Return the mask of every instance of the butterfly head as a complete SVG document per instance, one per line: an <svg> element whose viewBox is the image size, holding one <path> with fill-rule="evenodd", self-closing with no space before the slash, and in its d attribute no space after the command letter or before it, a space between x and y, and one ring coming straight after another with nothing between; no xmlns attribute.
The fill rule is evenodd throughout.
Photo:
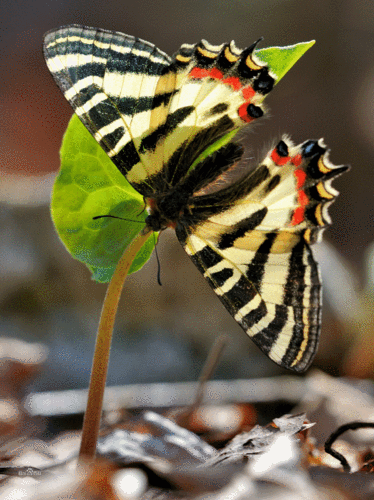
<svg viewBox="0 0 374 500"><path fill-rule="evenodd" d="M149 214L146 219L147 226L154 231L161 231L167 228L171 228L175 229L177 223L187 206L190 196L189 192L176 188L171 190L167 193L161 194L154 198L150 198L146 199L147 209Z"/></svg>

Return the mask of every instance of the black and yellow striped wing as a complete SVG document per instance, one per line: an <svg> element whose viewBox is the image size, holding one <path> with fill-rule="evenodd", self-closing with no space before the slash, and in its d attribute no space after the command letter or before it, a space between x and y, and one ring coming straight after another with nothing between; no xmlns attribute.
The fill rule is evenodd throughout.
<svg viewBox="0 0 374 500"><path fill-rule="evenodd" d="M44 53L47 64L55 80L81 120L130 183L146 197L156 192L164 192L183 178L197 157L213 142L232 130L242 127L263 114L260 104L265 95L273 88L274 80L266 66L260 64L253 54L255 44L242 51L236 48L234 42L215 47L204 40L194 45L184 44L174 56L170 57L148 42L122 33L73 25L53 30L45 35Z"/></svg>
<svg viewBox="0 0 374 500"><path fill-rule="evenodd" d="M313 257L310 244L317 241L324 227L331 222L327 210L337 193L331 186L331 179L345 171L348 167L334 167L328 160L325 147L322 141L308 141L298 146L294 145L285 137L267 156L255 170L240 181L218 192L194 197L190 204L191 218L199 222L192 226L182 221L177 227L177 235L186 251L230 313L262 351L280 366L299 372L304 371L311 363L317 350L321 320L321 281L317 264Z"/></svg>

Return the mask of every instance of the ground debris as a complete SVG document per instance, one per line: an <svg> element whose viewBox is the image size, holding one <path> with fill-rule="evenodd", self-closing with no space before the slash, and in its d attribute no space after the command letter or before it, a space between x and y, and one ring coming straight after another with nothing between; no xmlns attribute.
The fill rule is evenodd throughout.
<svg viewBox="0 0 374 500"><path fill-rule="evenodd" d="M241 432L219 451L196 434L155 412L147 411L135 417L129 426L139 430L128 430L123 427L112 429L100 439L96 463L77 466L77 455L79 444L79 433L64 433L48 443L41 440L28 441L19 446L7 463L2 463L1 498L22 493L22 498L28 500L74 499L79 500L167 500L181 499L202 500L225 500L232 497L236 500L281 499L331 500L359 499L363 500L374 498L374 478L372 470L373 453L367 449L364 455L368 461L367 472L347 474L325 463L323 450L315 447L312 432L313 423L309 422L304 414L282 416L265 426L256 425L249 431Z"/></svg>
<svg viewBox="0 0 374 500"><path fill-rule="evenodd" d="M284 377L247 381L213 381L206 384L207 397L197 405L180 404L180 399L189 400L195 388L180 384L161 384L116 388L105 409L96 462L76 465L81 433L68 425L79 417L85 402L77 391L27 396L27 385L37 371L44 355L43 348L7 341L0 345L2 380L0 387L0 425L2 429L0 445L0 498L21 498L25 500L182 500L304 500L368 500L374 498L374 430L360 428L367 422L373 428L374 414L374 384L370 381L356 381L330 377L321 372L311 372L306 378ZM324 450L324 445L330 436L331 448L349 464L350 474L343 471L342 463ZM286 408L295 408L282 416L267 416L286 403ZM20 417L13 419L7 405L11 399ZM140 408L140 400L158 402L147 407ZM130 397L137 403L133 407L128 403ZM178 405L169 404L171 400L179 401ZM160 394L167 403L161 404Z"/></svg>

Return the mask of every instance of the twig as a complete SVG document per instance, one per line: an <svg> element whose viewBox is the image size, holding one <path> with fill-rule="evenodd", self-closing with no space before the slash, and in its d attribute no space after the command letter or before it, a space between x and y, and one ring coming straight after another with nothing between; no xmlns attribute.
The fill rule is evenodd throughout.
<svg viewBox="0 0 374 500"><path fill-rule="evenodd" d="M111 280L108 286L102 309L97 336L89 386L87 406L85 414L82 432L82 438L79 456L80 459L93 460L96 452L96 446L99 430L106 379L109 361L110 349L115 318L119 301L125 280L134 258L152 232L150 231L144 234L142 230L125 250L117 265Z"/></svg>
<svg viewBox="0 0 374 500"><path fill-rule="evenodd" d="M221 358L222 354L228 343L229 339L227 335L221 335L215 342L210 350L200 375L198 382L198 386L194 400L187 408L178 419L181 426L187 426L190 417L194 410L200 406L202 402L205 390L206 384L212 376Z"/></svg>
<svg viewBox="0 0 374 500"><path fill-rule="evenodd" d="M215 342L212 347L209 353L206 361L204 365L198 381L198 390L197 388L195 399L191 406L192 411L196 408L200 406L202 402L205 390L206 384L210 379L215 371L220 360L224 350L229 342L229 339L227 335L221 335Z"/></svg>
<svg viewBox="0 0 374 500"><path fill-rule="evenodd" d="M325 452L329 454L341 462L344 472L351 472L351 468L348 462L344 456L335 450L331 448L332 445L336 440L340 436L347 431L351 430L355 430L365 428L374 428L374 422L351 422L341 426L332 433L325 443Z"/></svg>

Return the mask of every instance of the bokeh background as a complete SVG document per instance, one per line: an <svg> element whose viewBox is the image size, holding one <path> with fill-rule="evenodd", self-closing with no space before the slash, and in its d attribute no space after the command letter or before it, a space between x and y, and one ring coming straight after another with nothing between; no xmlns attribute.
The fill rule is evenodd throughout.
<svg viewBox="0 0 374 500"><path fill-rule="evenodd" d="M373 252L374 84L374 3L366 0L162 0L105 0L1 0L0 7L1 38L0 59L0 336L44 343L50 349L44 370L35 383L36 390L87 386L97 324L106 286L92 283L88 270L69 256L56 236L49 214L50 191L59 165L59 147L72 110L55 85L42 58L42 36L50 28L75 23L121 31L149 40L171 55L183 42L193 43L203 38L217 44L234 39L242 49L263 35L262 46L285 45L314 39L318 42L296 65L266 100L271 113L246 138L250 156L259 159L270 144L286 132L298 143L310 138L323 137L331 150L330 159L336 164L350 164L352 169L333 184L342 193L330 211L334 224L325 234L326 244L318 249L325 281L325 305L321 346L314 365L333 373L372 377L374 364L372 352ZM163 287L156 285L157 267L154 256L141 271L129 278L122 297L113 347L109 378L109 384L171 380L196 380L210 346L218 335L225 333L232 338L215 377L243 378L283 373L254 347L220 303L183 251L172 233L164 232L159 243Z"/></svg>

